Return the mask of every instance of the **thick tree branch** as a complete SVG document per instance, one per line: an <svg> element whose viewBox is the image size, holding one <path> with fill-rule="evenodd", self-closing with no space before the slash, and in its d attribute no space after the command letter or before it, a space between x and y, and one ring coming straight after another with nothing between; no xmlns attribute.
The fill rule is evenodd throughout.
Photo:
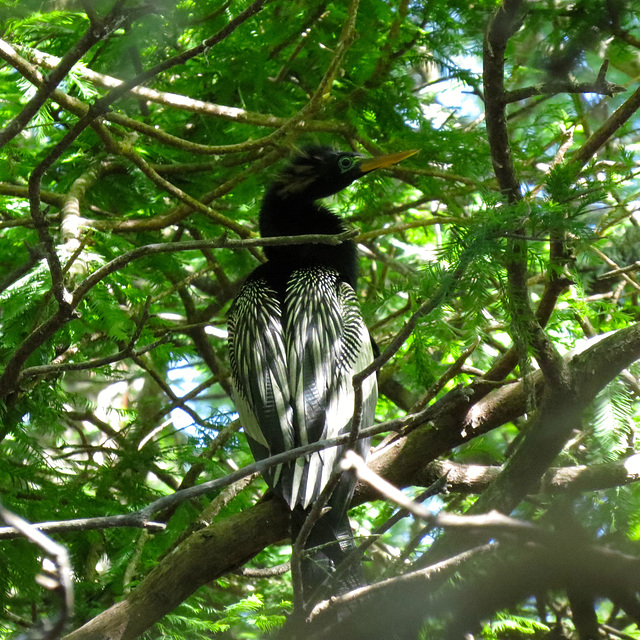
<svg viewBox="0 0 640 640"><path fill-rule="evenodd" d="M602 339L591 348L577 355L565 365L573 384L569 387L554 387L547 382L543 391L538 412L531 420L525 435L514 453L507 461L499 477L482 494L467 513L478 514L497 509L508 515L528 493L533 492L546 471L561 451L573 430L579 428L583 411L609 382L640 357L640 324L636 324ZM477 543L477 539L455 533L441 538L432 546L425 558L440 558Z"/></svg>
<svg viewBox="0 0 640 640"><path fill-rule="evenodd" d="M552 467L546 471L533 491L549 495L561 493L575 493L602 490L634 483L640 481L640 454L634 454L618 461L591 465L580 465L564 467ZM445 476L448 491L455 493L481 493L497 479L502 470L502 466L490 466L456 463L445 459L428 464L416 477L417 485L426 486Z"/></svg>
<svg viewBox="0 0 640 640"><path fill-rule="evenodd" d="M217 520L211 525L194 533L167 558L159 564L121 601L97 616L77 630L65 636L63 640L93 640L100 638L107 640L134 640L163 616L177 606L198 588L219 576L245 563L262 548L286 537L289 529L287 507L278 501L273 500L256 505L233 517Z"/></svg>
<svg viewBox="0 0 640 640"><path fill-rule="evenodd" d="M528 410L528 398L530 393L539 398L545 394L545 380L541 372L537 370L530 378L496 389L477 402L473 400L473 385L467 389L455 389L419 415L417 420L409 423L410 432L407 437L396 441L369 458L369 466L380 475L397 486L407 486L428 463L435 460L450 450L490 430L524 415ZM590 384L596 388L587 393L592 397L631 362L640 358L640 323L605 337L601 336L588 343L584 351L567 355L566 365L569 369L571 377L578 380L575 396L578 401ZM550 460L537 478L531 477L531 485L525 492L529 492L549 465ZM426 424L430 425L428 429L416 428ZM370 494L357 499L372 499ZM357 496L363 490L359 486ZM489 508L501 508L493 505ZM585 398L584 405L589 403Z"/></svg>
<svg viewBox="0 0 640 640"><path fill-rule="evenodd" d="M328 607L322 602L316 609L304 636L310 640L329 640L333 638L348 638L352 640L365 640L372 637L392 637L399 627L398 610L403 611L401 628L406 637L416 637L426 619L435 623L438 635L447 638L459 638L479 631L481 622L497 611L506 609L525 598L537 595L551 589L564 589L574 584L582 585L583 592L616 600L623 594L635 594L640 588L639 574L640 562L637 558L594 545L580 544L559 533L552 544L521 543L511 544L503 543L480 546L433 565L349 593L334 600ZM350 615L341 615L347 609Z"/></svg>

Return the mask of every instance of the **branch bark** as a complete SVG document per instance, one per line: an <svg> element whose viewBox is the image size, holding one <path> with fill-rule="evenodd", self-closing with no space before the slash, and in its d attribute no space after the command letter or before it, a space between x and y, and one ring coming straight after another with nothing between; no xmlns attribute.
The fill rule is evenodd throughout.
<svg viewBox="0 0 640 640"><path fill-rule="evenodd" d="M506 463L499 477L482 494L467 513L478 514L496 509L508 515L538 485L543 475L561 451L573 430L579 428L582 412L605 386L640 356L640 324L635 324L601 340L590 349L577 355L564 365L572 382L571 387L554 387L547 381L541 392L541 403L537 414L533 417L519 446ZM456 532L438 539L425 556L425 561L441 558L478 543L474 537Z"/></svg>

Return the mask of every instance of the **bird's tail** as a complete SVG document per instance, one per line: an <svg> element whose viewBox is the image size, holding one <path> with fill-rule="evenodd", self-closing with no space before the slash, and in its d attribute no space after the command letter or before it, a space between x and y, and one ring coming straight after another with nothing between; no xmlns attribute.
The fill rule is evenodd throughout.
<svg viewBox="0 0 640 640"><path fill-rule="evenodd" d="M329 510L316 522L309 535L304 546L304 554L301 563L303 598L307 606L320 595L326 597L342 594L366 584L360 561L351 562L345 567L339 568L343 561L356 547L346 510L335 509L329 502ZM292 530L292 539L295 541L309 511L298 506L292 512L291 518ZM327 588L324 594L316 594L317 589L324 584Z"/></svg>

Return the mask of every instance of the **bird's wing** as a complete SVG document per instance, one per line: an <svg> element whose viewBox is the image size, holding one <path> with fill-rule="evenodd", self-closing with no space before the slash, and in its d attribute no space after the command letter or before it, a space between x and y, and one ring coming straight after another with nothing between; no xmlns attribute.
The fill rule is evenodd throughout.
<svg viewBox="0 0 640 640"><path fill-rule="evenodd" d="M286 356L281 319L281 310L277 294L263 277L250 279L243 286L229 313L228 321L230 361L236 406L255 457L261 459L293 448L294 437L292 423L292 410L289 387ZM281 467L265 474L273 487L278 483Z"/></svg>
<svg viewBox="0 0 640 640"><path fill-rule="evenodd" d="M352 376L368 365L373 359L370 337L361 315L355 292L332 269L318 267L295 271L289 281L285 303L284 337L289 368L289 384L293 405L293 427L297 444L303 444L337 436L350 430L354 406ZM291 504L299 503L305 508L317 497L326 483L342 449L333 447L298 460L292 484ZM370 376L363 386L363 425L369 426L373 420L377 391L375 376Z"/></svg>

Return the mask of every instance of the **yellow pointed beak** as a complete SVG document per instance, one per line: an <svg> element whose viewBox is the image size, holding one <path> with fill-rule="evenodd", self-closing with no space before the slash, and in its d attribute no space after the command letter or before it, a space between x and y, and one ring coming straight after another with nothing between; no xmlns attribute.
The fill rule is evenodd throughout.
<svg viewBox="0 0 640 640"><path fill-rule="evenodd" d="M418 153L420 150L410 150L368 159L363 161L359 165L359 167L363 173L367 173L376 169L384 168L390 166Z"/></svg>

